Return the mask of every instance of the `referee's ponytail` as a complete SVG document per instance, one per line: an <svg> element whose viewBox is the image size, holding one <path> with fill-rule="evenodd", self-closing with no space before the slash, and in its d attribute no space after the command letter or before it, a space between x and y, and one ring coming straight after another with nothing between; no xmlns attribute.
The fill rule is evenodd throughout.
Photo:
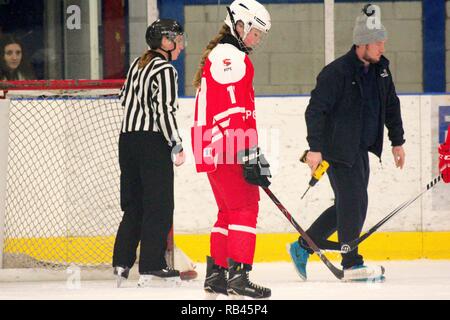
<svg viewBox="0 0 450 320"><path fill-rule="evenodd" d="M155 52L151 50L146 50L148 51L144 52L140 58L139 64L138 67L140 69L142 69L149 64L151 60L155 57Z"/></svg>

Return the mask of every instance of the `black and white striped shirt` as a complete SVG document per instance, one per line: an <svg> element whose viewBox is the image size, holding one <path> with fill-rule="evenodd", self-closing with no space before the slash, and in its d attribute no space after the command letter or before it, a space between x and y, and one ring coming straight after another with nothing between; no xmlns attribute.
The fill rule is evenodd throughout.
<svg viewBox="0 0 450 320"><path fill-rule="evenodd" d="M129 69L126 81L121 91L120 96L121 103L125 110L123 119L122 128L122 133L144 131L162 132L169 145L173 147L182 143L181 137L179 133L176 118L176 112L179 108L178 101L178 77L176 69L169 63L159 53L155 53L155 57L144 68L139 69L140 57L134 61Z"/></svg>

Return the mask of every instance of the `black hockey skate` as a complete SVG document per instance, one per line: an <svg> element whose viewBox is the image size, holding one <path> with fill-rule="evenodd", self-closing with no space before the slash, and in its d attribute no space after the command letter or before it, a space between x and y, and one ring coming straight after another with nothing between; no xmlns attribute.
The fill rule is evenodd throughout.
<svg viewBox="0 0 450 320"><path fill-rule="evenodd" d="M168 267L163 269L141 273L140 277L138 281L138 287L147 287L151 286L154 281L167 282L174 284L178 284L181 283L180 272L177 270Z"/></svg>
<svg viewBox="0 0 450 320"><path fill-rule="evenodd" d="M120 288L123 281L128 279L129 275L130 269L129 267L116 266L115 268L114 266L114 274L116 277L117 284L117 288Z"/></svg>
<svg viewBox="0 0 450 320"><path fill-rule="evenodd" d="M233 296L235 298L244 297L248 297L256 299L263 299L271 297L271 290L267 288L257 285L253 283L249 280L249 272L252 268L251 265L236 262L232 259L228 259L229 271L229 276L227 284L227 291L229 296Z"/></svg>
<svg viewBox="0 0 450 320"><path fill-rule="evenodd" d="M216 300L219 294L228 295L227 290L227 271L226 269L215 264L214 260L211 256L207 256L207 267L206 276L204 284L204 289L206 294L205 297L206 300Z"/></svg>

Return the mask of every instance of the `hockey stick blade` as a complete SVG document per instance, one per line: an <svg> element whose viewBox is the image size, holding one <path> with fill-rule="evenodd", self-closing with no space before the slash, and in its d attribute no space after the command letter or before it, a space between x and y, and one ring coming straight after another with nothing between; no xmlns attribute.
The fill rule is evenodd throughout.
<svg viewBox="0 0 450 320"><path fill-rule="evenodd" d="M294 227L298 231L308 244L311 249L318 255L321 260L333 274L337 278L340 280L344 278L344 272L340 269L333 265L323 253L323 252L300 226L272 192L266 187L261 187L278 208Z"/></svg>

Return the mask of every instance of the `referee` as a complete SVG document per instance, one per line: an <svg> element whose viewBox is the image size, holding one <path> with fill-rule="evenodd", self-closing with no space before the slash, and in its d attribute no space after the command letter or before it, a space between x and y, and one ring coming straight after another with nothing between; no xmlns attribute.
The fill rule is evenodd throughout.
<svg viewBox="0 0 450 320"><path fill-rule="evenodd" d="M117 276L118 284L128 277L129 271L136 261L136 251L140 242L139 272L141 276L137 286L146 286L154 276L165 280L179 279L179 271L168 268L165 258L167 237L173 222L174 198L174 181L173 164L178 167L184 163L185 157L175 115L178 108L178 99L177 70L168 62L177 59L184 47L184 33L180 24L175 20L159 19L149 26L146 32L146 41L150 49L132 63L120 95L124 113L123 122L119 142L119 160L121 172L120 191L121 208L124 214L118 230L114 247L113 262L114 272Z"/></svg>

